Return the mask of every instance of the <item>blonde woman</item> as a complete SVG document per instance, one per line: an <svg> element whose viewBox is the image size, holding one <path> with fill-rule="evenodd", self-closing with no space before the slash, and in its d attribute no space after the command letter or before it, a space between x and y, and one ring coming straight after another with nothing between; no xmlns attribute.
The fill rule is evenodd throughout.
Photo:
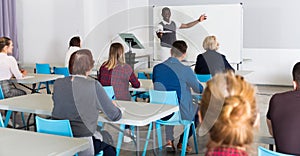
<svg viewBox="0 0 300 156"><path fill-rule="evenodd" d="M201 116L203 120L201 127L204 127L208 129L210 135L210 139L207 145L207 149L206 156L215 156L236 155L246 156L248 155L247 148L253 141L254 129L258 124L259 118L255 98L255 91L254 87L243 79L243 77L235 75L232 71L224 73L216 74L213 79L207 82L207 86L203 94L203 97L201 101Z"/></svg>
<svg viewBox="0 0 300 156"><path fill-rule="evenodd" d="M217 51L219 47L219 44L217 40L216 36L208 36L204 39L203 44L203 48L207 51L197 56L196 65L194 70L196 74L210 74L215 75L216 73L223 72L229 70L234 70L228 62L225 56L221 54L218 52Z"/></svg>

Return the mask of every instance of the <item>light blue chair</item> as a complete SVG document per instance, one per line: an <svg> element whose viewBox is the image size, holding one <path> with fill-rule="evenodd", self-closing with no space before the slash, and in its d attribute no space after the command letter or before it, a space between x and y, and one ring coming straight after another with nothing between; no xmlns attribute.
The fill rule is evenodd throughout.
<svg viewBox="0 0 300 156"><path fill-rule="evenodd" d="M197 78L200 82L206 82L212 78L212 75L210 74L195 74Z"/></svg>
<svg viewBox="0 0 300 156"><path fill-rule="evenodd" d="M72 129L71 128L70 121L68 120L56 120L46 119L36 116L35 121L36 119L36 124L37 132L41 133L57 135L71 137L73 137ZM103 151L100 151L97 155L97 156L101 156L103 155ZM77 154L75 155L77 156Z"/></svg>
<svg viewBox="0 0 300 156"><path fill-rule="evenodd" d="M0 112L0 127L5 127L3 122L2 115Z"/></svg>
<svg viewBox="0 0 300 156"><path fill-rule="evenodd" d="M37 132L49 134L51 134L63 136L73 137L73 135L71 127L69 120L57 120L45 119L38 116L35 117L36 123Z"/></svg>
<svg viewBox="0 0 300 156"><path fill-rule="evenodd" d="M68 67L53 67L53 70L54 74L64 75L66 77L70 76L69 72Z"/></svg>
<svg viewBox="0 0 300 156"><path fill-rule="evenodd" d="M116 156L119 156L122 143L123 138L124 136L125 124L121 124L120 126L120 130L118 138L118 141L116 149ZM108 96L109 97L113 100L117 99L115 98L115 94L113 88L113 86L103 86L104 89ZM130 135L134 135L134 131L135 127L134 126L130 126L131 132L132 134ZM102 127L102 128L104 127L104 123L100 122L98 122L98 126Z"/></svg>
<svg viewBox="0 0 300 156"><path fill-rule="evenodd" d="M12 111L11 110L7 110L6 115L6 116L3 126L6 127L7 127L10 117L12 113ZM25 126L26 128L26 124L24 114L25 113L21 112L21 116L24 128ZM0 100L3 100L5 98L3 93L1 85L0 86ZM3 123L2 117L1 115L1 120Z"/></svg>
<svg viewBox="0 0 300 156"><path fill-rule="evenodd" d="M44 64L36 63L36 73L39 74L51 74L51 69L50 64ZM46 82L40 82L36 91L39 92L40 89L42 84L44 84L46 87L48 95L49 94L51 94L50 87L49 89L49 84L53 84L54 81L50 81Z"/></svg>
<svg viewBox="0 0 300 156"><path fill-rule="evenodd" d="M191 124L192 126L194 141L194 143L196 154L198 154L198 148L197 139L194 121L182 120L181 117L179 110L173 114L173 115L170 119L165 121L163 120L157 120L156 123L157 134L158 142L158 146L161 151L162 149L162 142L161 125L183 125L184 127L184 133L182 147L181 156L184 156L186 153L186 149L188 141L188 136L190 129ZM178 99L176 91L165 91L149 90L150 98L150 103L155 104L160 104L179 105ZM146 151L150 137L150 134L152 129L152 125L150 124L148 131L144 148L143 156L147 155L146 154Z"/></svg>
<svg viewBox="0 0 300 156"><path fill-rule="evenodd" d="M103 88L110 99L111 98L113 100L117 99L115 98L115 94L114 91L113 86L103 86Z"/></svg>
<svg viewBox="0 0 300 156"><path fill-rule="evenodd" d="M258 156L292 156L294 155L285 154L269 150L260 146L258 146Z"/></svg>
<svg viewBox="0 0 300 156"><path fill-rule="evenodd" d="M206 83L208 81L212 78L212 75L210 74L195 74L197 78L200 82ZM198 104L199 102L202 98L202 96L200 95L192 95L194 102L194 103Z"/></svg>

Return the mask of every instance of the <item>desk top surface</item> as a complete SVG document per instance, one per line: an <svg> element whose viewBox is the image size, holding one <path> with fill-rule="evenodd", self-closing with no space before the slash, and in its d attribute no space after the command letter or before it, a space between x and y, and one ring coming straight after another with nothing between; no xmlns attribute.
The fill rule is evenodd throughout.
<svg viewBox="0 0 300 156"><path fill-rule="evenodd" d="M139 126L146 125L153 121L157 120L174 112L179 110L178 106L165 105L161 104L152 104L141 102L126 101L122 101L116 100L116 102L120 108L124 110L122 119L114 123L129 124ZM0 100L0 109L5 110L9 110L23 112L39 114L46 115L51 115L53 107L52 95L46 94L29 94L27 95L21 96ZM112 122L108 121L103 113L100 112L99 121L106 122Z"/></svg>
<svg viewBox="0 0 300 156"><path fill-rule="evenodd" d="M15 80L16 82L24 84L33 84L35 83L48 81L55 80L59 78L63 78L64 76L65 75L51 74L36 74L30 73L32 74L27 74L29 75L21 79Z"/></svg>
<svg viewBox="0 0 300 156"><path fill-rule="evenodd" d="M58 156L73 155L78 152L86 149L90 146L86 139L76 138L65 137L53 135L27 131L7 128L0 128L0 136L1 140L0 145L0 155L28 155L32 156L53 155Z"/></svg>
<svg viewBox="0 0 300 156"><path fill-rule="evenodd" d="M106 117L101 112L98 120L102 122L120 124L125 124L139 126L143 126L147 125L152 122L160 119L174 112L179 111L179 107L177 106L161 104L154 104L142 102L121 101L116 100L116 102L119 107L123 110L123 114L122 118L118 121L114 122L112 121L108 121Z"/></svg>

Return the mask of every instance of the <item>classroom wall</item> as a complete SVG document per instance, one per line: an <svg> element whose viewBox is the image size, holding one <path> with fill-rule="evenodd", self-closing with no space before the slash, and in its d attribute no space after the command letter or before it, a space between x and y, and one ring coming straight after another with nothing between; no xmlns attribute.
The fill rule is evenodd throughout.
<svg viewBox="0 0 300 156"><path fill-rule="evenodd" d="M17 0L17 15L18 29L19 43L21 58L20 63L31 64L39 62L42 63L42 62L58 64L62 64L64 62L65 54L66 50L67 52L69 38L75 34L83 34L83 19L82 0L45 0L41 1L33 0Z"/></svg>
<svg viewBox="0 0 300 156"><path fill-rule="evenodd" d="M147 16L148 11L140 8L148 8L148 0L116 0L112 1L108 0L45 0L41 1L31 0L19 0L17 3L17 15L20 51L21 56L20 63L23 64L33 64L37 62L43 63L49 63L59 65L64 63L65 54L68 48L68 43L70 38L75 35L80 35L83 40L83 48L88 48L92 50L95 58L97 60L100 54L108 51L104 47L114 41L119 30L126 31L130 31L131 28L140 25L145 25L148 21ZM144 41L149 39L148 32L137 30L142 32L140 36L144 36ZM135 15L138 22L135 22L135 19L130 17L132 13L140 13ZM97 32L99 25L103 27L103 23L107 29L103 29ZM104 24L112 18L115 18L108 24ZM118 15L122 19L116 21ZM93 33L99 33L94 35L98 38L93 38ZM94 48L95 44L102 48ZM131 9L136 10L131 13ZM119 27L119 29L115 29L115 27Z"/></svg>
<svg viewBox="0 0 300 156"><path fill-rule="evenodd" d="M92 48L95 52L94 57L97 59L105 59L104 54L110 42L118 41L122 42L117 36L117 31L126 32L132 31L137 34L138 38L147 46L151 44L147 38L151 39L152 33L140 28L149 26L149 17L152 13L147 6L152 6L153 4L170 5L191 5L242 2L244 9L244 38L243 43L245 50L242 51L243 58L252 60L252 62L243 62L241 66L242 69L252 70L254 72L245 77L254 83L260 84L291 85L291 77L290 73L292 65L299 60L300 48L300 43L298 38L300 31L297 31L300 26L300 21L292 18L300 13L298 8L300 1L294 0L278 1L280 0L267 0L263 1L257 0L244 0L240 1L234 0L174 0L170 1L160 0L76 0L45 0L41 1L31 0L17 0L17 14L21 63L31 64L38 62L44 62L58 64L62 64L64 61L65 53L68 47L68 42L71 36L78 34L87 40L84 46ZM99 31L101 36L88 36L93 32ZM139 54L146 53L150 51L150 49L139 51L135 51ZM112 20L118 16L122 17L118 23ZM99 28L99 24L106 28L101 30L95 28ZM108 21L111 23L108 25L102 25ZM133 16L137 16L138 20L134 20ZM95 47L95 43L101 44ZM134 14L137 12L141 14Z"/></svg>

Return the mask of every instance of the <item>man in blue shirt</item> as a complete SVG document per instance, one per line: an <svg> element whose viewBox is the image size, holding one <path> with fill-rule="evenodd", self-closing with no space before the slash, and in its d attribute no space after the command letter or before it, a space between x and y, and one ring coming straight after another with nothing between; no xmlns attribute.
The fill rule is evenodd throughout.
<svg viewBox="0 0 300 156"><path fill-rule="evenodd" d="M155 66L153 70L153 81L155 90L168 91L176 91L178 98L181 117L184 120L194 120L196 126L198 121L195 121L198 119L197 115L198 106L193 104L192 100L191 89L192 88L194 92L200 93L203 91L203 87L197 79L194 73L190 67L182 64L181 61L185 58L186 54L187 46L184 41L178 40L172 44L171 52L171 56L165 61ZM166 126L166 138L167 142L166 149L168 151L174 151L175 149L173 141L174 141L173 132L174 126ZM180 137L179 143L177 145L177 149L181 150L182 143L183 139L183 132ZM187 146L186 152L191 152L192 148L189 146ZM169 119L173 115L170 115L162 119L165 120ZM192 134L192 127L189 133L189 138Z"/></svg>

